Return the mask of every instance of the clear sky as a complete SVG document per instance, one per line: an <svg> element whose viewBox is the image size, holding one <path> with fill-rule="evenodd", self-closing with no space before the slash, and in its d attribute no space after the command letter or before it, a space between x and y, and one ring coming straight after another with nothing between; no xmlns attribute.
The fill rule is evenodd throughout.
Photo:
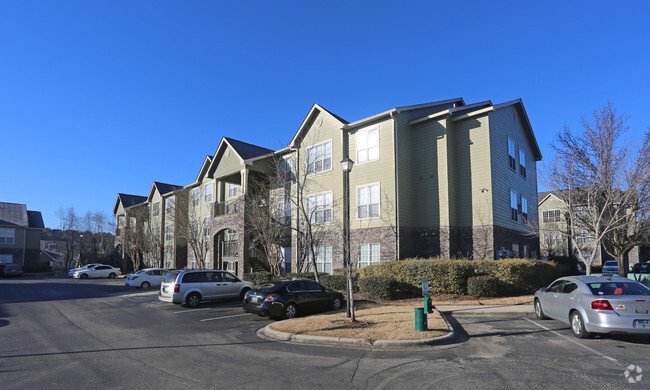
<svg viewBox="0 0 650 390"><path fill-rule="evenodd" d="M395 107L461 97L468 103L489 100L496 103L522 98L545 159L552 156L549 145L565 123L578 128L581 118L611 101L620 112L630 115L630 137L639 137L650 125L650 2L644 1L400 1L140 1L22 1L0 0L0 201L28 204L28 209L41 210L47 227L58 227L57 208L72 207L82 214L88 211L111 214L118 192L147 196L154 180L183 186L194 182L205 156L214 153L223 135L276 150L287 145L314 102L351 122Z"/></svg>

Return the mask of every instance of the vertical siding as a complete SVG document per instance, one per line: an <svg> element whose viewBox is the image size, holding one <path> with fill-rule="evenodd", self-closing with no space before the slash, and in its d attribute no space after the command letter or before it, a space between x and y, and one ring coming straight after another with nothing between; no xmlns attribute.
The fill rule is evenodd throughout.
<svg viewBox="0 0 650 390"><path fill-rule="evenodd" d="M528 213L530 222L534 226L538 224L536 162L533 157L533 151L522 122L520 113L515 106L506 106L490 113L490 140L492 161L491 167L493 182L492 196L493 200L494 224L518 231L529 231L520 220L516 222L510 220L510 189L516 191L520 197L525 196L528 200ZM520 148L525 151L527 175L525 179L519 174L519 168L515 172L508 167L508 136L516 142L517 164L519 164L518 152Z"/></svg>

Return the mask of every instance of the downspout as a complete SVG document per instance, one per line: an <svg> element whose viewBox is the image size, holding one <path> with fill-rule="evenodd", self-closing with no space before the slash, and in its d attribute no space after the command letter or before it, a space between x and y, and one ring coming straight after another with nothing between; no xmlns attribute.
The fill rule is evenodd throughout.
<svg viewBox="0 0 650 390"><path fill-rule="evenodd" d="M400 234L399 201L399 178L398 171L399 173L398 152L398 138L396 133L395 118L395 111L390 112L390 117L392 121L394 142L394 150L395 172L395 205L396 203L395 212L395 227L396 231L395 236L395 248L396 253L395 260L399 259L401 255L400 246Z"/></svg>

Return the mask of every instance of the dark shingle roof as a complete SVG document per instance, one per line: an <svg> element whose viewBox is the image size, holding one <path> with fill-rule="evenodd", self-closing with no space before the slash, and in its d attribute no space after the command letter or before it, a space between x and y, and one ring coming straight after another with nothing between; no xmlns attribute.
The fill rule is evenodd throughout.
<svg viewBox="0 0 650 390"><path fill-rule="evenodd" d="M349 122L335 114L321 106L322 109L331 115L344 124L348 124L351 122Z"/></svg>
<svg viewBox="0 0 650 390"><path fill-rule="evenodd" d="M132 206L146 202L147 198L148 197L119 193L118 195L124 208Z"/></svg>
<svg viewBox="0 0 650 390"><path fill-rule="evenodd" d="M550 194L554 192L555 191L548 191L544 192L539 192L538 195L538 204L545 198Z"/></svg>
<svg viewBox="0 0 650 390"><path fill-rule="evenodd" d="M224 138L235 150L244 160L261 156L269 154L274 152L273 150L261 147L244 142L233 139L232 138L224 137Z"/></svg>
<svg viewBox="0 0 650 390"><path fill-rule="evenodd" d="M39 211L33 211L27 210L28 217L29 223L29 227L34 228L38 228L43 229L45 228L41 212Z"/></svg>
<svg viewBox="0 0 650 390"><path fill-rule="evenodd" d="M163 195L174 191L183 188L183 186L175 185L164 183L158 182L154 182L160 194Z"/></svg>

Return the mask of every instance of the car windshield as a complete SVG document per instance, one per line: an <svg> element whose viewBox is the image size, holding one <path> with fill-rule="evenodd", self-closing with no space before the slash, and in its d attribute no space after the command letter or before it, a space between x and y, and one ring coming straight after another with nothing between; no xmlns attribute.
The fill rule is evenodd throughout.
<svg viewBox="0 0 650 390"><path fill-rule="evenodd" d="M589 283L587 284L589 288L594 295L650 295L650 289L639 283L633 282L621 282L607 281L609 282L593 283Z"/></svg>
<svg viewBox="0 0 650 390"><path fill-rule="evenodd" d="M139 274L145 272L144 270L139 270L135 272L135 274Z"/></svg>
<svg viewBox="0 0 650 390"><path fill-rule="evenodd" d="M605 264L605 266L616 266L618 265L617 261L607 261Z"/></svg>
<svg viewBox="0 0 650 390"><path fill-rule="evenodd" d="M164 282L169 283L175 282L176 279L179 273L180 272L170 272L168 273L167 273L164 279Z"/></svg>

